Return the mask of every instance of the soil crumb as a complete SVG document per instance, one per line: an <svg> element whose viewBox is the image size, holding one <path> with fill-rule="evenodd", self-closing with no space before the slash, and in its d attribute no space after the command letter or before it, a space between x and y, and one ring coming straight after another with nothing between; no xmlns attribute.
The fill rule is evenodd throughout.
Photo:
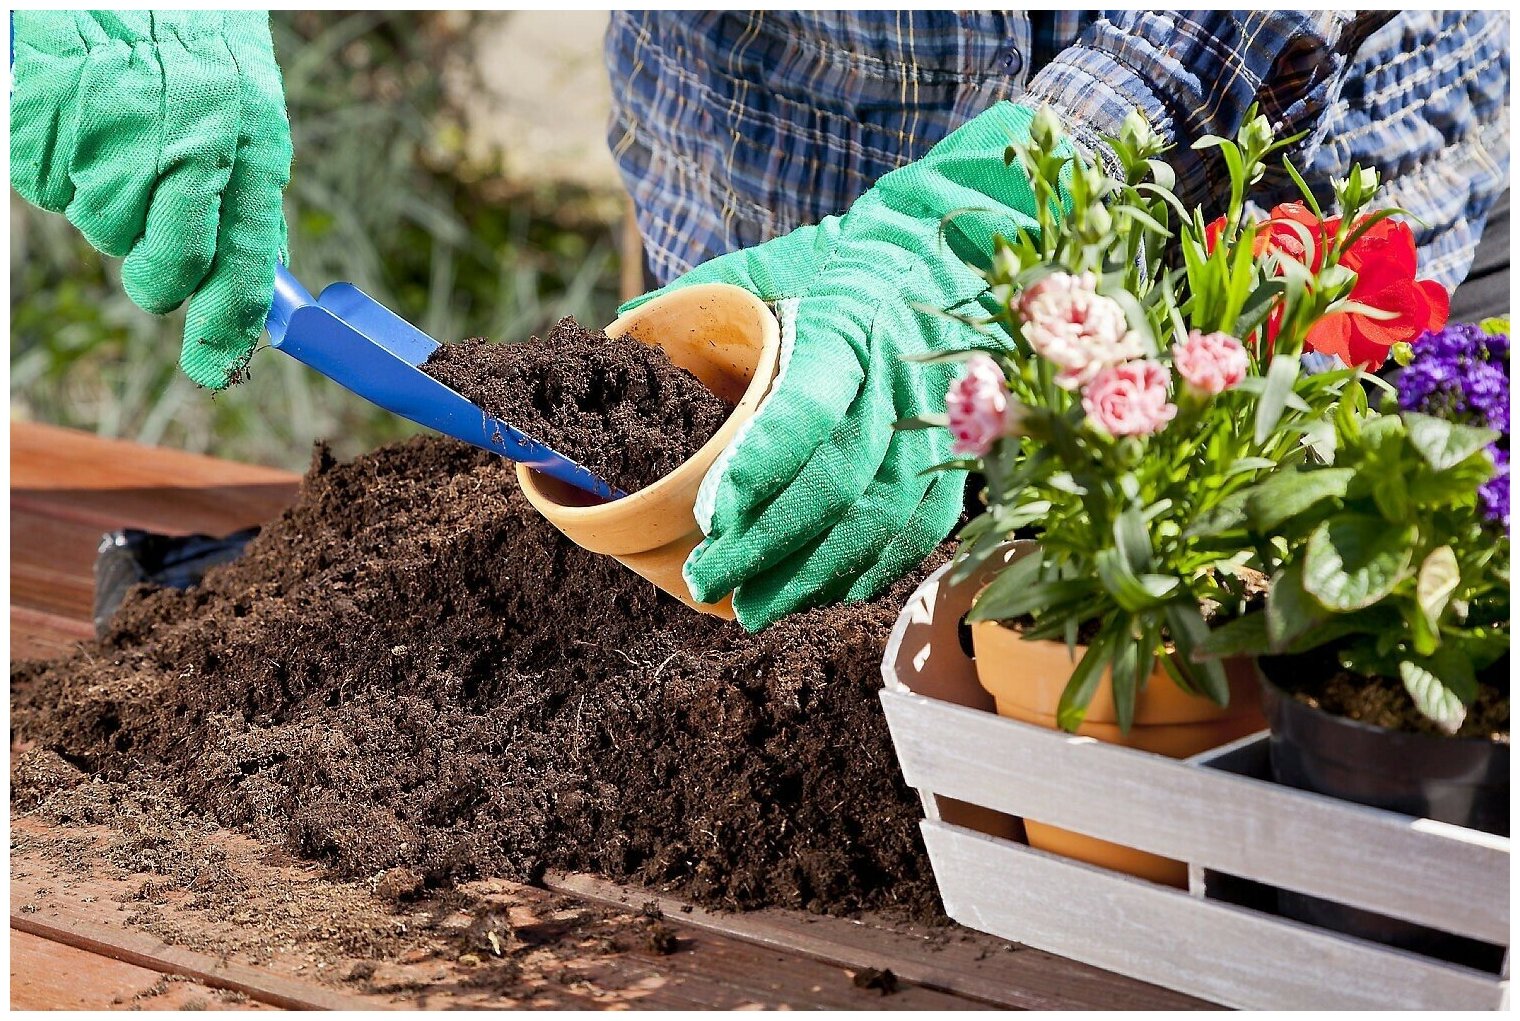
<svg viewBox="0 0 1520 1021"><path fill-rule="evenodd" d="M494 415L582 465L627 493L639 490L670 473L703 446L725 422L731 409L686 370L671 363L658 347L585 329L567 316L542 339L535 338L524 344L502 344L478 338L440 346L421 369Z"/></svg>
<svg viewBox="0 0 1520 1021"><path fill-rule="evenodd" d="M18 665L12 672L12 737L51 753L13 779L18 805L56 796L82 781L159 786L191 812L362 880L393 903L484 876L535 882L548 868L594 872L721 908L787 907L842 914L887 908L924 921L943 917L919 835L920 803L902 782L879 703L880 659L898 606L949 547L872 602L800 612L757 635L685 608L618 564L575 547L527 506L502 458L447 439L421 437L338 464L320 447L295 503L251 542L244 555L186 591L133 588L103 639L64 659ZM489 939L467 951L489 961Z"/></svg>
<svg viewBox="0 0 1520 1021"><path fill-rule="evenodd" d="M852 981L856 987L866 989L878 989L884 997L896 993L899 988L897 976L889 969L865 968L855 974Z"/></svg>

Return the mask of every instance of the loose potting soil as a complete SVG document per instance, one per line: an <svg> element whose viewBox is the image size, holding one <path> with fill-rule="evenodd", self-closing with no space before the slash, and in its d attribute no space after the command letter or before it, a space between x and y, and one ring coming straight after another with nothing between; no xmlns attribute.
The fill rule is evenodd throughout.
<svg viewBox="0 0 1520 1021"><path fill-rule="evenodd" d="M1357 677L1342 671L1332 675L1323 683L1294 693L1294 697L1308 705L1344 717L1389 729L1440 736L1447 736L1436 724L1419 711L1401 681L1394 679ZM1462 738L1482 738L1507 743L1509 738L1509 688L1480 682L1477 697L1454 736Z"/></svg>
<svg viewBox="0 0 1520 1021"><path fill-rule="evenodd" d="M626 338L610 338L600 331L587 331L567 316L550 331L548 337L514 345L476 339L440 346L421 369L495 416L576 461L627 493L656 482L694 454L722 425L732 410L686 370L673 364L659 348Z"/></svg>
<svg viewBox="0 0 1520 1021"><path fill-rule="evenodd" d="M922 809L901 778L877 698L880 660L889 628L908 590L945 552L873 602L798 613L757 635L685 608L612 560L575 547L528 507L503 459L450 440L418 437L339 465L320 447L293 506L262 530L239 560L214 569L190 591L134 587L101 640L64 659L12 668L13 736L109 781L159 783L197 812L355 876L409 868L430 888L483 875L533 881L549 868L589 871L670 890L706 904L734 908L779 905L834 912L898 907L918 918L937 917L937 896L916 827Z"/></svg>

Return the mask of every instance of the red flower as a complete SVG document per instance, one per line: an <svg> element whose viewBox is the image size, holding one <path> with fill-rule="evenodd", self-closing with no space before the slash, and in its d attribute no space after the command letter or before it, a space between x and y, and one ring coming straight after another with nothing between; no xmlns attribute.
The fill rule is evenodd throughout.
<svg viewBox="0 0 1520 1021"><path fill-rule="evenodd" d="M1347 364L1374 371L1384 364L1393 344L1412 340L1428 329L1441 329L1449 313L1449 296L1440 283L1416 280L1415 240L1407 224L1390 218L1378 221L1340 255L1340 264L1358 275L1349 299L1369 307L1397 314L1393 319L1380 319L1355 312L1337 312L1324 317L1307 331L1306 346L1309 350L1335 355ZM1322 267L1326 247L1340 227L1340 217L1318 221L1307 207L1297 202L1276 206L1256 234L1253 250L1258 257L1270 250L1279 251L1318 272ZM1212 252L1224 228L1223 216L1205 227L1205 244ZM1274 341L1282 315L1280 305L1269 315L1266 328L1268 342ZM1305 235L1314 247L1306 251Z"/></svg>
<svg viewBox="0 0 1520 1021"><path fill-rule="evenodd" d="M1340 312L1327 315L1309 329L1305 342L1309 350L1335 355L1347 364L1374 371L1384 365L1393 344L1412 341L1424 331L1443 328L1449 313L1449 294L1435 281L1415 280L1416 262L1414 237L1406 222L1383 218L1341 254L1340 263L1358 275L1349 299L1376 309L1396 313L1394 318L1380 319L1354 312Z"/></svg>
<svg viewBox="0 0 1520 1021"><path fill-rule="evenodd" d="M1307 265L1314 271L1319 271L1323 256L1323 246L1339 225L1339 217L1320 223L1306 206L1297 202L1278 205L1271 210L1268 220L1259 226L1253 244L1253 254L1260 257L1270 249L1275 249ZM1211 254L1224 230L1225 217L1221 216L1205 227L1205 247ZM1304 241L1306 235L1316 247L1312 259L1306 259ZM1301 231L1292 224L1302 226Z"/></svg>

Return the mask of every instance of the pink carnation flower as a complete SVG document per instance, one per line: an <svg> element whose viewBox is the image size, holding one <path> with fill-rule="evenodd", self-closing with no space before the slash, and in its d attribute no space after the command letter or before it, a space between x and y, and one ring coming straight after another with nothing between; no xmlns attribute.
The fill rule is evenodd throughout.
<svg viewBox="0 0 1520 1021"><path fill-rule="evenodd" d="M1146 360L1105 368L1087 385L1082 398L1083 406L1092 421L1113 436L1143 436L1157 432L1176 416L1177 407L1168 401L1169 372L1156 361Z"/></svg>
<svg viewBox="0 0 1520 1021"><path fill-rule="evenodd" d="M1096 293L1096 276L1090 272L1075 276L1058 271L1041 279L1022 293L1019 304L1025 337L1037 353L1057 366L1056 383L1066 389L1075 391L1093 379L1102 369L1144 356L1146 352L1138 334L1129 330L1122 308L1116 301Z"/></svg>
<svg viewBox="0 0 1520 1021"><path fill-rule="evenodd" d="M1193 389L1205 395L1215 395L1239 385L1248 371L1247 351L1238 339L1221 332L1206 334L1194 329L1185 341L1173 346L1173 364L1181 378Z"/></svg>
<svg viewBox="0 0 1520 1021"><path fill-rule="evenodd" d="M990 356L978 355L967 361L964 374L951 383L946 399L949 427L954 436L953 452L958 455L984 456L997 439L1016 434L1021 420L1021 405L1009 399L1005 377L996 362Z"/></svg>

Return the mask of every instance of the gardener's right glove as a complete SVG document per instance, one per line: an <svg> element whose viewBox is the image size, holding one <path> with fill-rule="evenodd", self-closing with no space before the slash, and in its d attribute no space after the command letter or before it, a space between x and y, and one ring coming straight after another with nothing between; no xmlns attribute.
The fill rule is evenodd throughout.
<svg viewBox="0 0 1520 1021"><path fill-rule="evenodd" d="M715 281L737 285L778 306L782 329L781 366L768 398L705 478L695 510L706 537L686 563L686 579L695 598L711 602L732 591L740 624L753 631L800 607L867 598L917 565L952 529L962 509L965 474L958 471L924 474L924 470L951 457L951 435L944 429L894 431L900 418L941 411L955 366L905 363L903 356L988 345L989 339L944 312L979 315L986 282L953 251L991 254L994 234L1038 233L1032 189L1021 165L1004 166L1004 151L1011 141L1028 141L1035 110L1004 101L950 134L919 160L884 177L843 215L703 264L665 289Z"/></svg>
<svg viewBox="0 0 1520 1021"><path fill-rule="evenodd" d="M258 340L271 306L275 265L285 246L286 230L280 197L292 164L290 134L266 11L19 11L13 14L13 89L11 115L11 181L18 194L46 210L64 213L98 251L125 259L122 275L127 296L150 313L165 314L188 300L181 366L197 383L220 390L235 379Z"/></svg>

